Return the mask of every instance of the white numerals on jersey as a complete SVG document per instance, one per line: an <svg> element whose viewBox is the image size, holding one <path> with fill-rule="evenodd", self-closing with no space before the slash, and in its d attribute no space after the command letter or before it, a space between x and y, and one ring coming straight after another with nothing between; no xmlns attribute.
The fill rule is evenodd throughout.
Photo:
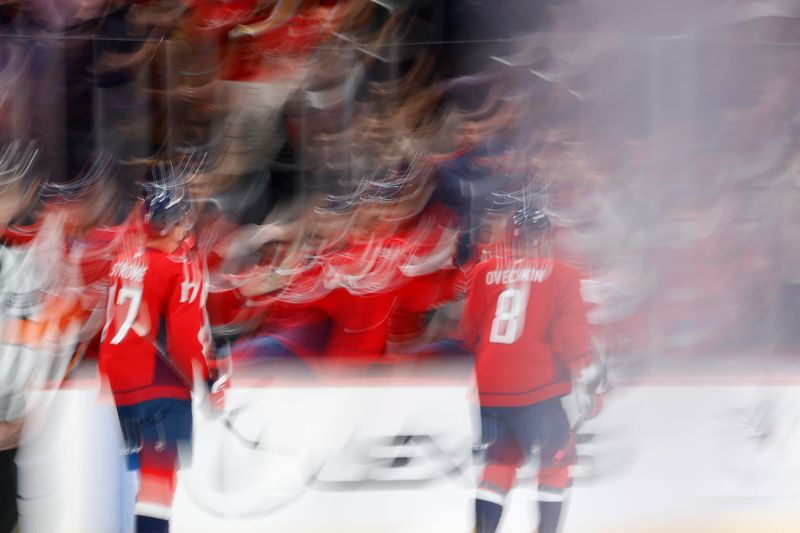
<svg viewBox="0 0 800 533"><path fill-rule="evenodd" d="M181 285L181 292L180 303L190 303L194 302L197 297L200 288L200 284L195 281L184 280Z"/></svg>
<svg viewBox="0 0 800 533"><path fill-rule="evenodd" d="M180 303L193 303L196 299L199 293L201 286L200 281L201 279L201 275L195 265L189 265L184 262L183 269L184 280L181 283L181 290Z"/></svg>
<svg viewBox="0 0 800 533"><path fill-rule="evenodd" d="M113 345L119 344L125 337L133 325L139 312L142 296L142 292L141 288L132 288L127 286L123 286L116 295L116 306L124 305L128 300L129 302L123 323L115 335L109 343Z"/></svg>
<svg viewBox="0 0 800 533"><path fill-rule="evenodd" d="M493 343L502 344L511 344L518 340L521 335L524 324L525 299L525 295L521 290L510 288L503 291L498 297L496 305L495 315L492 323L489 341Z"/></svg>

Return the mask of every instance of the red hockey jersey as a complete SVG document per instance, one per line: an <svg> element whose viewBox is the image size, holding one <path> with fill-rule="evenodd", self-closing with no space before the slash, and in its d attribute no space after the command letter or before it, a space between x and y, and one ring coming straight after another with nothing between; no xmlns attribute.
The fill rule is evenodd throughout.
<svg viewBox="0 0 800 533"><path fill-rule="evenodd" d="M465 345L474 353L477 383L481 406L521 406L568 394L571 389L571 376L588 364L589 332L585 307L580 294L579 277L575 269L554 260L551 269L543 268L544 262L533 260L510 261L494 258L477 265L471 275L467 287L467 297L461 322L461 329Z"/></svg>
<svg viewBox="0 0 800 533"><path fill-rule="evenodd" d="M107 379L117 405L128 405L156 398L190 399L193 373L199 370L203 379L208 379L208 358L211 354L210 334L204 307L206 295L205 279L206 275L204 263L184 247L170 255L158 249L135 247L117 255L111 267L105 326L101 342L99 358L100 370Z"/></svg>
<svg viewBox="0 0 800 533"><path fill-rule="evenodd" d="M324 311L333 321L328 343L325 351L327 355L374 359L384 352L390 335L417 334L419 330L420 315L458 297L457 284L460 272L455 269L443 269L420 275L408 276L401 271L405 254L400 253L394 261L386 258L388 246L375 254L379 257L375 262L374 268L350 287L344 286L337 287L311 305ZM343 272L356 271L370 259L363 260L356 254L349 265L345 264Z"/></svg>

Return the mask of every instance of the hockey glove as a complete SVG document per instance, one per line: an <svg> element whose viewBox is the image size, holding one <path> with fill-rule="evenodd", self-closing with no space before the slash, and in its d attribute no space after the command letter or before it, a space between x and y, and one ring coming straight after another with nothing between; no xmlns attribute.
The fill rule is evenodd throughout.
<svg viewBox="0 0 800 533"><path fill-rule="evenodd" d="M225 409L225 391L228 387L230 383L230 372L221 369L225 367L218 362L217 367L209 369L209 378L207 382L208 403L209 411L213 414L222 414Z"/></svg>
<svg viewBox="0 0 800 533"><path fill-rule="evenodd" d="M603 384L605 380L603 373L597 364L592 364L584 369L575 380L573 387L574 394L577 405L579 416L586 420L596 417L602 409L603 402L602 399Z"/></svg>

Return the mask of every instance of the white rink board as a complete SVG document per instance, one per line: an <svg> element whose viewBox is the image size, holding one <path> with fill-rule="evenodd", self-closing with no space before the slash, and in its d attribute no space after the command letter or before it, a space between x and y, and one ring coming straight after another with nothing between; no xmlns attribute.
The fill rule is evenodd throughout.
<svg viewBox="0 0 800 533"><path fill-rule="evenodd" d="M467 386L444 386L285 388L235 391L230 405L251 405L234 423L246 438L261 436L265 451L249 450L220 424L198 418L193 468L182 474L174 507L173 532L205 531L290 533L321 532L464 533L471 531L473 468L469 468L472 419ZM595 478L576 481L563 533L646 532L650 527L670 525L666 530L681 532L684 521L706 521L734 513L763 514L793 521L793 509L800 509L800 389L789 386L645 386L616 390L602 416L592 422L593 443L580 446L584 464L574 473ZM98 404L96 390L75 389L60 392L50 413L47 435L26 448L19 458L23 494L30 499L22 505L23 531L102 533L123 530L120 517L134 490L126 485L119 454L119 435L112 407ZM529 533L534 530L530 480L514 491L502 533Z"/></svg>

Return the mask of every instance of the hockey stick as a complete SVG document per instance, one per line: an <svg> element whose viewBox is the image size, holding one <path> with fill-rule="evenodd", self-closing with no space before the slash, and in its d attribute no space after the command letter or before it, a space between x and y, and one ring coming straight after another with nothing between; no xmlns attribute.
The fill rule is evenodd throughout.
<svg viewBox="0 0 800 533"><path fill-rule="evenodd" d="M224 427L242 444L247 448L255 450L258 449L268 451L273 451L285 455L298 455L291 448L274 444L270 444L263 442L259 437L255 440L249 438L244 435L235 427L234 423L235 417L242 408L231 411L227 416L224 412L219 414ZM150 337L146 337L147 342L155 349L160 360L165 363L181 382L191 390L194 388L194 384L177 366L171 359L167 353L155 342Z"/></svg>
<svg viewBox="0 0 800 533"><path fill-rule="evenodd" d="M244 436L233 424L233 420L235 420L235 413L238 413L242 408L232 410L228 416L223 416L222 419L223 424L230 432L233 435L246 447L253 450L273 451L283 455L296 456L300 455L295 451L288 447L279 445L266 443L262 441L260 437L255 440L250 439Z"/></svg>
<svg viewBox="0 0 800 533"><path fill-rule="evenodd" d="M586 422L596 416L595 410L596 406L596 399L599 394L594 394L592 405L582 413L573 425L571 429L566 442L556 453L553 457L552 462L554 466L560 466L572 451L576 445L579 433Z"/></svg>
<svg viewBox="0 0 800 533"><path fill-rule="evenodd" d="M600 414L598 408L602 408L598 399L605 396L613 390L608 378L608 362L604 350L601 349L597 340L593 338L593 342L597 354L596 361L599 367L599 379L597 384L591 392L591 404L581 414L572 426L565 443L555 454L552 461L555 466L560 466L564 461L573 451L577 442L579 434L585 423Z"/></svg>

